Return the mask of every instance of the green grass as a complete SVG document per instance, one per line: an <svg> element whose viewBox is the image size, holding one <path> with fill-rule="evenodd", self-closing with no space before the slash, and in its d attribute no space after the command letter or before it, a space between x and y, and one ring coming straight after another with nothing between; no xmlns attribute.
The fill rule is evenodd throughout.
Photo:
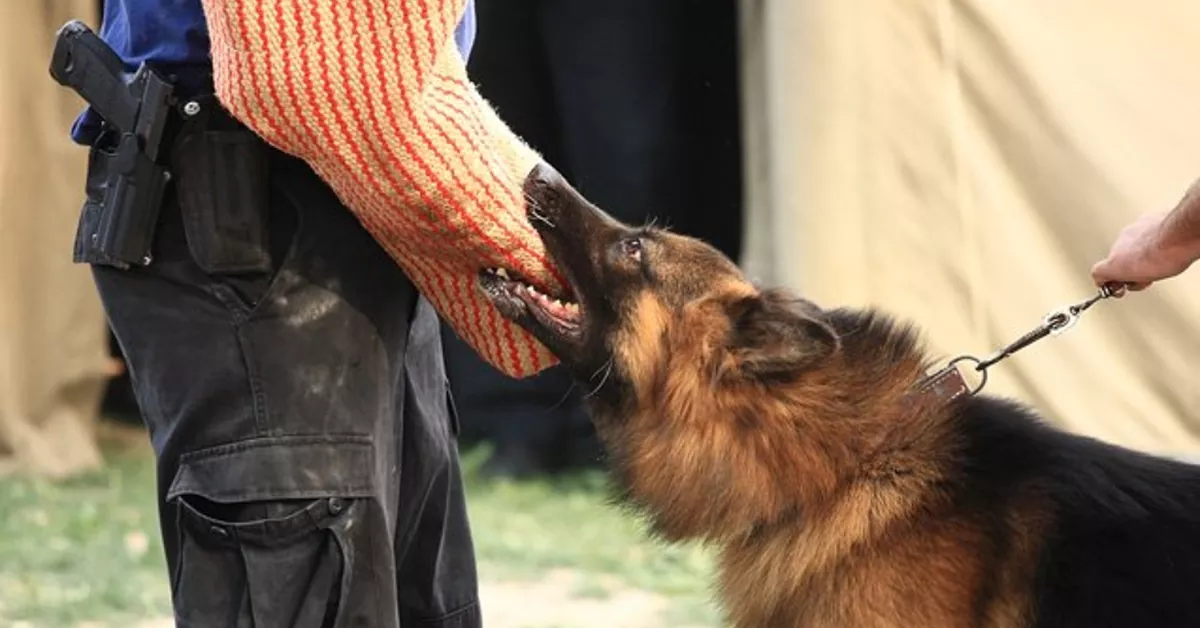
<svg viewBox="0 0 1200 628"><path fill-rule="evenodd" d="M519 482L480 482L473 473L483 453L473 451L464 456L469 504L481 574L486 578L510 580L533 579L553 568L572 568L589 574L608 576L622 585L652 591L671 598L676 620L690 624L716 625L718 616L710 603L711 555L698 546L668 546L650 539L642 522L608 503L604 476L597 472L546 480ZM595 580L583 585L584 597L598 598L604 585Z"/></svg>
<svg viewBox="0 0 1200 628"><path fill-rule="evenodd" d="M143 453L111 453L105 470L63 483L17 477L0 478L0 626L10 626L20 621L35 627L69 627L84 621L100 621L111 626L133 625L137 620L170 614L166 576L154 506L154 477L151 459ZM483 455L481 451L464 455L469 505L481 575L486 581L534 581L552 569L569 568L582 576L572 593L579 598L604 601L622 586L656 592L670 599L670 612L663 625L717 625L717 616L710 601L711 564L709 554L694 546L667 547L650 539L639 521L607 503L603 476L598 473L527 482L484 482L475 474Z"/></svg>
<svg viewBox="0 0 1200 628"><path fill-rule="evenodd" d="M164 568L154 507L153 468L145 455L113 455L109 467L98 473L59 483L23 478L5 478L0 484L0 626L24 619L38 626L69 626L81 621L100 619L120 625L131 620L170 613Z"/></svg>

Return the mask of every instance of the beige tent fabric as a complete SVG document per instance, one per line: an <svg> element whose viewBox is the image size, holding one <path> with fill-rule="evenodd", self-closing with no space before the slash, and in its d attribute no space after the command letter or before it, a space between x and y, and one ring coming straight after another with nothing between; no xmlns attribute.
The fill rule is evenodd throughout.
<svg viewBox="0 0 1200 628"><path fill-rule="evenodd" d="M1092 295L1089 267L1103 256L1120 228L1143 212L1170 209L1200 171L1200 1L1160 0L1149 5L1121 0L749 0L743 3L751 219L746 266L765 280L794 286L824 305L876 305L920 323L937 352L985 354L1025 333L1050 309ZM1040 342L992 369L987 391L1022 398L1068 429L1136 448L1173 452L1200 449L1200 388L1194 383L1200 366L1200 267L1143 293L1097 305L1069 333Z"/></svg>
<svg viewBox="0 0 1200 628"><path fill-rule="evenodd" d="M100 461L94 434L94 422L103 390L107 355L104 317L87 268L71 264L72 238L81 200L86 155L83 149L70 143L67 131L82 102L50 79L47 69L55 30L68 19L79 18L91 23L96 10L95 0L5 0L0 3L0 459L0 467L17 467L40 474L60 476L95 467Z"/></svg>

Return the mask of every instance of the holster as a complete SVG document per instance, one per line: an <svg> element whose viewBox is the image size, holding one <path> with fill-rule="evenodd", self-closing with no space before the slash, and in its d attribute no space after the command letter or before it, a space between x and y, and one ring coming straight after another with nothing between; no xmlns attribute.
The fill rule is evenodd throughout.
<svg viewBox="0 0 1200 628"><path fill-rule="evenodd" d="M152 245L163 197L171 176L167 168L150 160L139 148L133 134L126 134L117 138L103 135L89 152L84 202L75 240L74 259L76 263L104 264L121 268L150 264L153 258Z"/></svg>

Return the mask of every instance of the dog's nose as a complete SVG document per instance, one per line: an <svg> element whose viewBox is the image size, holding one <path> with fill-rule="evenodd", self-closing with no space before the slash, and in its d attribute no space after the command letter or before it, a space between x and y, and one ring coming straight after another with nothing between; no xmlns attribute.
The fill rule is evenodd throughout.
<svg viewBox="0 0 1200 628"><path fill-rule="evenodd" d="M526 191L531 191L536 188L551 189L561 188L564 184L564 180L562 176L558 171L548 164L544 162L538 162L526 177L525 184Z"/></svg>
<svg viewBox="0 0 1200 628"><path fill-rule="evenodd" d="M549 164L539 163L528 173L523 186L523 190L526 201L526 214L531 221L542 228L555 228L564 195L570 189L564 177Z"/></svg>

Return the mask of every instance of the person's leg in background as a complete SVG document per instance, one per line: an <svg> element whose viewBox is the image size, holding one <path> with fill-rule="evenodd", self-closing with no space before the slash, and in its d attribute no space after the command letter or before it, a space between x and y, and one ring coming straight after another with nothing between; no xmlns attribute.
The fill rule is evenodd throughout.
<svg viewBox="0 0 1200 628"><path fill-rule="evenodd" d="M600 3L581 0L484 0L479 3L480 32L470 67L472 78L510 124L592 200L622 220L638 224L654 216L680 232L701 237L736 259L740 252L742 224L740 126L736 5L626 0ZM557 368L525 381L502 377L471 353L449 330L445 330L447 367L463 419L463 443L490 442L496 450L487 470L508 476L585 465L596 460L600 449L583 409L582 397L587 391L572 387L568 376Z"/></svg>
<svg viewBox="0 0 1200 628"><path fill-rule="evenodd" d="M465 448L485 441L494 449L482 472L493 476L520 477L556 471L573 462L557 440L561 423L587 421L579 415L578 400L565 398L573 383L562 368L552 368L531 378L516 380L503 375L479 358L447 325L442 325L447 371L463 423L461 441ZM514 131L563 172L569 172L569 164L564 164L559 147L559 127L537 18L538 0L477 0L478 33L468 69L473 80ZM596 450L575 458L596 459Z"/></svg>
<svg viewBox="0 0 1200 628"><path fill-rule="evenodd" d="M656 0L560 0L544 3L541 17L558 109L562 118L564 151L578 189L593 202L625 222L638 223L653 218L678 232L705 239L736 260L741 252L742 210L737 8L735 3Z"/></svg>
<svg viewBox="0 0 1200 628"><path fill-rule="evenodd" d="M742 221L737 3L660 0L544 0L539 17L561 130L564 172L587 198L619 219L634 225L653 220L678 232L707 240L735 260L740 256ZM563 450L587 452L595 446L595 434L582 409L582 397L603 382L599 380L571 391L569 420L559 423L559 441Z"/></svg>
<svg viewBox="0 0 1200 628"><path fill-rule="evenodd" d="M692 2L684 19L683 48L686 52L684 79L684 97L675 101L680 113L687 121L685 125L688 191L690 196L686 207L678 210L678 231L702 238L736 261L741 258L745 216L744 207L739 19L737 2Z"/></svg>

